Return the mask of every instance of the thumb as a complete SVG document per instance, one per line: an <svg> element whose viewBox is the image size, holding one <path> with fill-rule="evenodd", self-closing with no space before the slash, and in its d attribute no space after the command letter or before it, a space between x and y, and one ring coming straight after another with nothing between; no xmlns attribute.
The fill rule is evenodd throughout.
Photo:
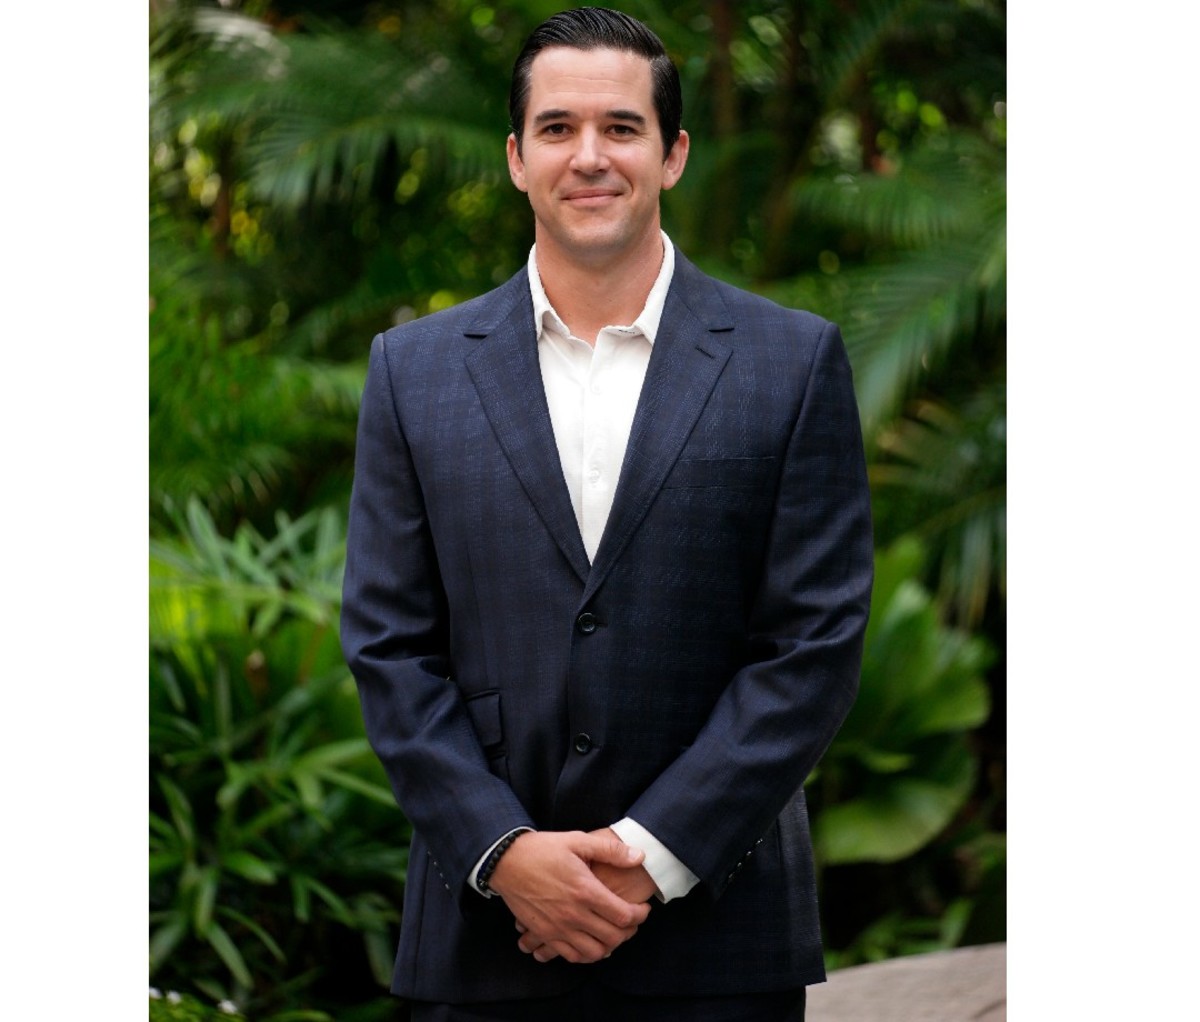
<svg viewBox="0 0 1200 1022"><path fill-rule="evenodd" d="M580 856L590 863L604 863L615 867L628 868L640 865L644 859L644 852L622 842L612 831L582 835L584 844L579 851Z"/></svg>

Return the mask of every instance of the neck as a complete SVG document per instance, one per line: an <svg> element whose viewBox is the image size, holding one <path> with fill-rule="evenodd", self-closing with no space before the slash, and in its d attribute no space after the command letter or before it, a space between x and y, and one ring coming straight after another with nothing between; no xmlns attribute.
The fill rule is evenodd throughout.
<svg viewBox="0 0 1200 1022"><path fill-rule="evenodd" d="M628 253L610 262L582 263L576 259L566 258L552 243L543 248L544 240L538 237L536 257L539 276L548 299L571 333L593 345L600 330L605 326L630 324L641 313L662 266L663 248L661 234L657 228L633 256Z"/></svg>

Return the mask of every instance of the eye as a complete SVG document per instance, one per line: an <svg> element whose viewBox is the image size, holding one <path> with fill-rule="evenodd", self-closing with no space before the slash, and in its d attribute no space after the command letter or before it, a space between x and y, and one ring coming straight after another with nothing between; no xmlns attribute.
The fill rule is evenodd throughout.
<svg viewBox="0 0 1200 1022"><path fill-rule="evenodd" d="M543 133L554 136L560 136L566 133L567 129L567 125L560 123L551 123L544 126Z"/></svg>

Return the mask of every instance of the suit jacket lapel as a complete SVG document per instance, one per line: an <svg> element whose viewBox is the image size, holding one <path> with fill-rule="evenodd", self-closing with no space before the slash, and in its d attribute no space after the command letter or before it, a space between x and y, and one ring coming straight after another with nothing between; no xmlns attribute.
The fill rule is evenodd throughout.
<svg viewBox="0 0 1200 1022"><path fill-rule="evenodd" d="M733 330L732 317L712 282L677 251L675 271L637 407L612 508L587 583L582 602L586 602L600 585L643 519L671 468L677 459L733 350L718 336Z"/></svg>
<svg viewBox="0 0 1200 1022"><path fill-rule="evenodd" d="M581 580L587 580L590 569L562 471L541 377L527 273L523 269L501 290L495 301L487 304L478 319L464 332L470 337L485 339L467 355L466 365L493 430L514 471L544 525ZM507 542L511 538L497 537L497 542Z"/></svg>

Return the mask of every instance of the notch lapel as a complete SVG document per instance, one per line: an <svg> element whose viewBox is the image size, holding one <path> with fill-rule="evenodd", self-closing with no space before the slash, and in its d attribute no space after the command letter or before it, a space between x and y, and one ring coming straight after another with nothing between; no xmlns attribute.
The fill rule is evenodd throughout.
<svg viewBox="0 0 1200 1022"><path fill-rule="evenodd" d="M541 378L533 321L533 313L526 271L522 270L510 281L504 296L488 306L483 316L463 333L481 340L466 357L466 365L489 422L513 470L550 535L582 581L587 581L590 568L563 474ZM511 538L497 537L497 542L509 542Z"/></svg>
<svg viewBox="0 0 1200 1022"><path fill-rule="evenodd" d="M687 440L733 350L716 335L733 331L732 317L713 284L676 250L676 267L635 414L613 504L581 602L586 602L598 589L645 516Z"/></svg>

